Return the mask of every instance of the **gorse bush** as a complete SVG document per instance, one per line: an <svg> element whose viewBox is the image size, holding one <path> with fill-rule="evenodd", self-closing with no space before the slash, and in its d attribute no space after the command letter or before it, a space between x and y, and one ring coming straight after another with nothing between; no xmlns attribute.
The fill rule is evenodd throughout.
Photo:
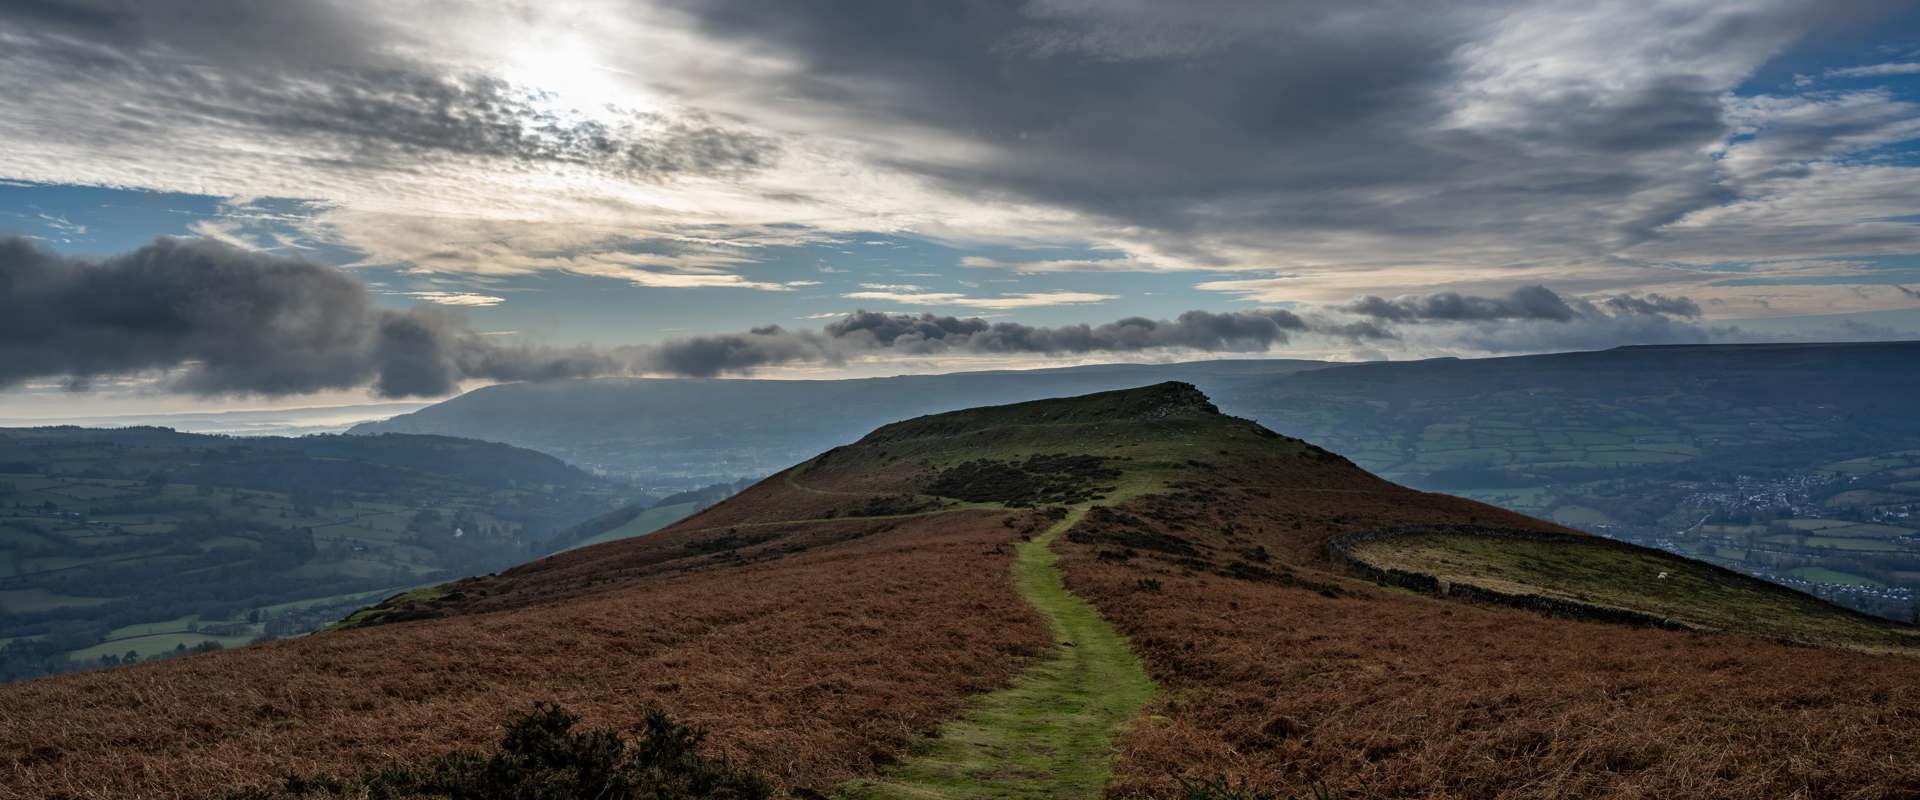
<svg viewBox="0 0 1920 800"><path fill-rule="evenodd" d="M278 788L229 791L225 800L321 800L326 798L489 800L661 800L712 798L719 800L758 800L771 796L767 781L722 759L700 754L705 732L675 722L659 709L648 710L639 734L628 740L612 729L575 730L578 717L552 703L537 703L531 712L510 722L497 749L489 753L454 752L418 768L388 768L345 780L322 775L290 777Z"/></svg>

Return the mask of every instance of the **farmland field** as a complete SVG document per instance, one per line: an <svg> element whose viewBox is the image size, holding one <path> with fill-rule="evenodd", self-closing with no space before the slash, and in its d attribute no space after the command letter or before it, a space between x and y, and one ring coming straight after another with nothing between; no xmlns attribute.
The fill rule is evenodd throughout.
<svg viewBox="0 0 1920 800"><path fill-rule="evenodd" d="M432 437L311 437L304 439L237 439L179 434L163 429L98 430L52 428L0 430L0 640L0 680L180 652L306 632L401 588L494 570L547 552L544 537L622 502L630 491L540 455L500 445Z"/></svg>

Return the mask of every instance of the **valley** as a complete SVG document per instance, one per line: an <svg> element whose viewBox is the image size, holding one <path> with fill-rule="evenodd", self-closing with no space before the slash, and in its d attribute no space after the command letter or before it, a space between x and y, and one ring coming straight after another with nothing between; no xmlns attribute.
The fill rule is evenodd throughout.
<svg viewBox="0 0 1920 800"><path fill-rule="evenodd" d="M156 428L116 429L45 428L0 430L0 681L145 660L306 633L391 594L465 575L490 572L545 553L570 525L604 510L645 499L628 487L589 475L550 457L502 445L437 437L234 438L183 434ZM691 501L646 512L609 538L667 524L698 507Z"/></svg>

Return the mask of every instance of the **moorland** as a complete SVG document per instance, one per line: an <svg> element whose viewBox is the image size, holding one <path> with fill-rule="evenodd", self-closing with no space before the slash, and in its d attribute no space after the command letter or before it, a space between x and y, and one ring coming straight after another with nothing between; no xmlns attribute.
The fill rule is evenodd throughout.
<svg viewBox="0 0 1920 800"><path fill-rule="evenodd" d="M792 796L963 797L1012 792L1061 797L1905 797L1920 789L1920 770L1908 755L1920 742L1920 632L1702 562L1599 537L1469 500L1397 486L1327 450L1222 413L1191 385L1165 385L903 420L806 460L713 507L650 535L583 547L517 567L391 598L335 629L296 639L0 687L0 750L25 792L74 795L350 797L381 775L411 775L458 749L487 747L538 702L556 701L585 725L639 733L659 714L704 731L700 752ZM1094 754L1063 769L1047 755Z"/></svg>

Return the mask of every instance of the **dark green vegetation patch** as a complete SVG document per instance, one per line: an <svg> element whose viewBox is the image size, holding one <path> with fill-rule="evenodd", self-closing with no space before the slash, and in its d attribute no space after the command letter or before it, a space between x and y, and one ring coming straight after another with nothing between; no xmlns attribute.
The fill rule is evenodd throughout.
<svg viewBox="0 0 1920 800"><path fill-rule="evenodd" d="M1020 461L973 460L942 470L926 488L926 493L973 502L1001 502L1011 506L1082 503L1095 499L1101 492L1110 490L1109 483L1122 474L1107 464L1109 459L1089 455L1039 454Z"/></svg>
<svg viewBox="0 0 1920 800"><path fill-rule="evenodd" d="M1143 550L1190 558L1200 556L1200 550L1186 539L1157 530L1152 524L1132 514L1104 506L1097 506L1090 510L1084 522L1066 534L1068 540L1079 544L1116 545L1124 549L1120 552Z"/></svg>
<svg viewBox="0 0 1920 800"><path fill-rule="evenodd" d="M227 793L222 800L319 800L330 799L401 800L405 798L462 798L466 800L522 800L528 798L592 798L596 800L755 800L771 796L771 785L762 778L722 759L701 754L704 732L675 722L659 709L648 710L639 734L628 740L612 729L575 730L579 718L554 704L540 703L529 713L509 723L498 747L490 753L456 752L419 766L392 766L345 779L324 775L288 777L278 788L237 790Z"/></svg>

